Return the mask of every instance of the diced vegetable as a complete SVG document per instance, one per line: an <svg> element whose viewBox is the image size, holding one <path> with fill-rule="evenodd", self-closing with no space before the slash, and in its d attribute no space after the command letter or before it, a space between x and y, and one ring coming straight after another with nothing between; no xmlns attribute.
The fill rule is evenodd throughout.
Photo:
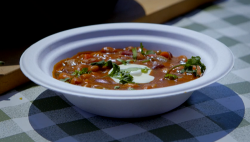
<svg viewBox="0 0 250 142"><path fill-rule="evenodd" d="M84 59L88 59L93 57L92 56L91 54L84 54Z"/></svg>

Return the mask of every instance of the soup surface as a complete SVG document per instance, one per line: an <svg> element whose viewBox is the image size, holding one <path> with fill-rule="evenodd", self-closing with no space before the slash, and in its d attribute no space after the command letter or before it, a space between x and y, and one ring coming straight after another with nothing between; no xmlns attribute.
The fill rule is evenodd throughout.
<svg viewBox="0 0 250 142"><path fill-rule="evenodd" d="M205 65L200 62L200 58L199 56L189 59L184 55L176 57L172 55L170 51L152 50L148 50L142 46L138 47L129 46L122 49L118 49L111 47L104 47L99 51L87 51L81 52L77 54L70 58L65 59L57 63L54 67L53 73L53 77L57 79L68 83L85 87L95 88L100 89L110 89L129 90L150 89L155 88L166 87L183 83L199 78L204 73L205 69Z"/></svg>

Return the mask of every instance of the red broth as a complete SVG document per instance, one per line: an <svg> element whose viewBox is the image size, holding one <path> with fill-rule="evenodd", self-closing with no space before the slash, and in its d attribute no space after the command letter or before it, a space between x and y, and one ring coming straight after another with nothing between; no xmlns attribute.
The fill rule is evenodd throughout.
<svg viewBox="0 0 250 142"><path fill-rule="evenodd" d="M180 66L172 70L171 73L179 77L176 79L171 79L164 77L169 69L176 65L183 64L187 61L187 57L185 55L177 56L179 57L172 56L171 52L167 51L156 50L152 51L143 48L143 52L141 51L142 47L134 47L130 46L123 49L118 49L110 47L104 47L99 51L87 51L81 52L77 54L70 58L65 59L61 61L54 65L53 76L56 79L72 84L80 86L93 88L100 89L110 89L112 90L117 89L121 90L136 89L134 90L148 89L166 87L183 83L199 78L191 73L181 73L181 70L185 67ZM150 82L146 83L123 83L125 84L115 82L109 75L109 72L112 67L105 66L91 65L93 63L103 61L107 62L109 60L118 65L125 63L134 64L144 65L152 70L150 74L152 76L154 76L154 80ZM197 69L197 73L201 75L200 67L198 65ZM88 71L82 74L78 73L83 70ZM133 50L136 52L136 56L134 55ZM195 66L192 68L196 68Z"/></svg>

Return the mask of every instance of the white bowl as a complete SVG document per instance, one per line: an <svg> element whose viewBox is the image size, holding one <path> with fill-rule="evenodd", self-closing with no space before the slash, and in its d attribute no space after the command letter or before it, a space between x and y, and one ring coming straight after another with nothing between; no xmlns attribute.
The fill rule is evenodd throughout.
<svg viewBox="0 0 250 142"><path fill-rule="evenodd" d="M78 107L88 112L103 116L112 117L123 118L144 117L163 113L173 109L185 102L195 90L199 89L215 82L223 77L230 71L234 64L233 55L225 45L210 37L193 31L181 28L170 26L156 24L136 23L119 23L115 24L105 24L82 27L61 32L47 37L35 43L24 52L20 60L21 71L32 81L51 90L62 93L69 101ZM99 50L105 46L109 46L117 48L123 48L129 46L139 46L141 41L145 48L172 52L173 56L185 55L189 58L192 56L200 56L202 61L207 67L204 76L198 79L185 83L169 87L145 90L127 90L123 91L115 90L103 90L90 88L86 88L62 82L53 78L52 75L53 66L61 60L72 56L81 51L92 50Z"/></svg>

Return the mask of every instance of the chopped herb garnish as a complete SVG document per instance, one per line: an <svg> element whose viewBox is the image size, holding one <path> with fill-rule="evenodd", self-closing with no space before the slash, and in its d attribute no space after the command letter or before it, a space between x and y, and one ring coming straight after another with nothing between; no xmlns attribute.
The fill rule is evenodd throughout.
<svg viewBox="0 0 250 142"><path fill-rule="evenodd" d="M111 60L110 60L106 62L104 66L107 66L108 68L112 68L113 65Z"/></svg>
<svg viewBox="0 0 250 142"><path fill-rule="evenodd" d="M142 43L140 43L141 53L143 55L155 54L156 53L152 50L148 50L145 52L143 51L144 45L143 47Z"/></svg>
<svg viewBox="0 0 250 142"><path fill-rule="evenodd" d="M130 87L126 90L135 90L135 89Z"/></svg>
<svg viewBox="0 0 250 142"><path fill-rule="evenodd" d="M147 73L149 71L147 70L151 70L150 69L146 67L142 69L141 70L142 73Z"/></svg>
<svg viewBox="0 0 250 142"><path fill-rule="evenodd" d="M114 89L119 89L121 87L119 86L114 86Z"/></svg>
<svg viewBox="0 0 250 142"><path fill-rule="evenodd" d="M122 62L122 64L126 65L127 64L131 61L129 60L116 59L121 62Z"/></svg>
<svg viewBox="0 0 250 142"><path fill-rule="evenodd" d="M93 65L104 66L106 62L103 60L102 61L96 62L91 63L91 65Z"/></svg>
<svg viewBox="0 0 250 142"><path fill-rule="evenodd" d="M133 76L131 76L129 72L123 71L121 71L119 72L113 76L111 77L113 77L120 80L119 84L120 83L123 84L130 83L134 83L133 80Z"/></svg>
<svg viewBox="0 0 250 142"><path fill-rule="evenodd" d="M74 72L70 75L74 75L79 76L83 74L88 74L92 72L87 70L89 69L87 68L83 68L81 71L75 70L75 72Z"/></svg>
<svg viewBox="0 0 250 142"><path fill-rule="evenodd" d="M110 72L109 76L112 77L116 75L120 72L120 68L117 64L113 63L112 62L113 69L111 73Z"/></svg>
<svg viewBox="0 0 250 142"><path fill-rule="evenodd" d="M110 68L112 68L113 64L112 66L112 61L110 60L106 62L103 60L102 61L91 63L91 65L96 65L100 67L106 66Z"/></svg>
<svg viewBox="0 0 250 142"><path fill-rule="evenodd" d="M132 49L133 57L134 60L138 59L137 58L137 51L136 47Z"/></svg>
<svg viewBox="0 0 250 142"><path fill-rule="evenodd" d="M129 64L131 60L126 60L126 64Z"/></svg>
<svg viewBox="0 0 250 142"><path fill-rule="evenodd" d="M186 63L187 64L183 64L177 65L173 67L169 70L168 71L165 76L167 78L171 79L175 79L179 78L175 75L169 73L175 68L180 66L184 66L184 69L180 71L182 72L180 73L189 72L187 73L191 73L195 76L198 77L201 75L197 74L197 67L200 66L201 68L201 72L203 75L204 71L205 73L206 67L200 60L202 59L198 56L194 57L193 55L190 60L189 58ZM194 68L193 70L193 66L196 66L195 70Z"/></svg>
<svg viewBox="0 0 250 142"><path fill-rule="evenodd" d="M134 83L133 80L133 76L129 74L131 73L123 71L121 72L120 73L120 78L119 76L120 82L119 83L123 84L130 83Z"/></svg>
<svg viewBox="0 0 250 142"><path fill-rule="evenodd" d="M194 57L192 55L192 58L187 60L186 65L185 63L184 71L187 71L185 72L189 71L193 71L194 74L195 71L196 76L197 76L197 66L200 66L201 68L201 73L204 73L206 69L206 67L203 63L202 64L200 60L202 59L198 56ZM192 67L194 66L192 65L196 66L196 68L194 71Z"/></svg>
<svg viewBox="0 0 250 142"><path fill-rule="evenodd" d="M126 61L121 59L116 59L121 62L122 62L122 64L126 65Z"/></svg>
<svg viewBox="0 0 250 142"><path fill-rule="evenodd" d="M65 82L69 81L70 78L64 78L66 79L61 79L59 80Z"/></svg>
<svg viewBox="0 0 250 142"><path fill-rule="evenodd" d="M123 84L130 83L134 83L133 80L133 76L131 75L130 74L131 71L134 71L141 70L142 73L147 73L149 69L149 68L146 67L144 68L133 67L125 69L120 69L120 67L114 63L113 64L113 69L109 75L111 77L113 77L120 80L119 84L120 83Z"/></svg>
<svg viewBox="0 0 250 142"><path fill-rule="evenodd" d="M150 59L146 59L148 60L143 60L142 63L144 63L150 61Z"/></svg>
<svg viewBox="0 0 250 142"><path fill-rule="evenodd" d="M111 77L113 77L119 79L121 84L130 83L134 83L133 80L133 75L132 77L128 71L121 71L119 66L117 64L113 63L113 68L110 74L108 75Z"/></svg>
<svg viewBox="0 0 250 142"><path fill-rule="evenodd" d="M153 54L154 54L156 53L152 50L147 50L146 53L146 55Z"/></svg>
<svg viewBox="0 0 250 142"><path fill-rule="evenodd" d="M170 80L174 80L178 78L179 77L173 74L167 74L166 73L165 78L169 78Z"/></svg>
<svg viewBox="0 0 250 142"><path fill-rule="evenodd" d="M144 46L143 47L142 43L140 43L141 53L142 55L146 55L145 54L143 50Z"/></svg>

